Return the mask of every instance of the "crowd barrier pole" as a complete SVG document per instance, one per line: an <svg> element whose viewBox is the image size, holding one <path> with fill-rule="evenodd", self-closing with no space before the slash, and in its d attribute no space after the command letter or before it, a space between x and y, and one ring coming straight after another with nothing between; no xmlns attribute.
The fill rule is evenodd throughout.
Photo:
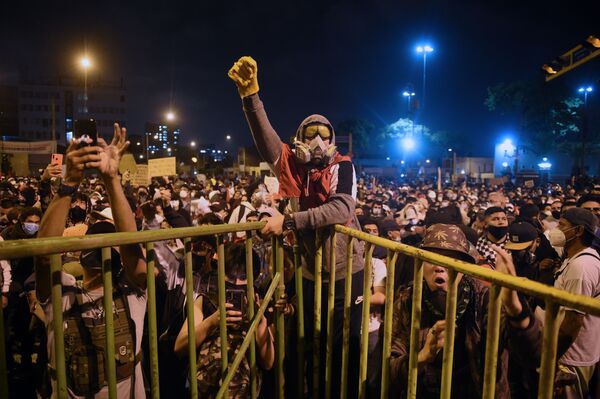
<svg viewBox="0 0 600 399"><path fill-rule="evenodd" d="M251 231L247 231L245 234L245 255L247 284L247 315L248 321L252 322L255 312L254 304L255 306L254 276L253 253L252 238ZM250 340L248 359L251 373L250 382L251 399L255 399L257 396L257 383L256 360L256 349L255 340Z"/></svg>
<svg viewBox="0 0 600 399"><path fill-rule="evenodd" d="M300 250L300 239L298 234L295 234L295 241L293 247L295 270L296 306L297 305L296 315L297 321L297 335L298 351L297 382L296 380L298 398L304 397L305 393L304 387L305 379L305 341L304 318L304 312L303 277L303 269Z"/></svg>
<svg viewBox="0 0 600 399"><path fill-rule="evenodd" d="M220 388L216 395L216 399L220 399L226 397L228 389L228 386L232 379L244 356L246 356L246 352L250 344L250 341L255 339L255 333L259 323L263 316L266 309L274 295L276 289L284 277L279 273L275 273L274 277L261 305L258 310L237 353L228 372L224 377Z"/></svg>
<svg viewBox="0 0 600 399"><path fill-rule="evenodd" d="M191 238L184 238L184 255L185 277L186 291L185 289L186 301L187 324L188 330L188 353L189 369L190 391L190 399L198 399L198 390L196 378L196 372L197 368L195 315L194 309L195 309L194 299L193 268L192 245Z"/></svg>
<svg viewBox="0 0 600 399"><path fill-rule="evenodd" d="M372 282L372 256L375 246L375 244L367 243L365 254L363 286L362 316L361 333L360 356L359 382L358 393L359 399L363 399L366 397L367 385L368 348L369 334L370 303Z"/></svg>
<svg viewBox="0 0 600 399"><path fill-rule="evenodd" d="M499 343L501 316L501 286L496 284L492 284L489 290L488 319L486 341L483 394L483 399L493 399L495 396L495 390L497 374L497 362L498 356L497 352Z"/></svg>
<svg viewBox="0 0 600 399"><path fill-rule="evenodd" d="M325 399L331 399L332 370L333 348L334 322L335 290L336 266L336 242L337 234L333 226L331 229L330 242L330 251L328 282L329 280L328 291L327 316L327 330L326 353L325 376Z"/></svg>
<svg viewBox="0 0 600 399"><path fill-rule="evenodd" d="M105 330L106 344L104 349L106 365L109 399L117 399L116 380L116 368L115 347L114 324L114 316L112 311L105 311ZM102 263L103 285L104 289L103 302L104 309L113 309L113 296L111 248L105 247L101 249Z"/></svg>
<svg viewBox="0 0 600 399"><path fill-rule="evenodd" d="M454 351L456 324L456 316L458 289L459 280L457 271L453 269L448 269L448 290L446 300L446 314L445 319L446 323L445 332L445 341L443 350L442 369L441 394L440 399L451 399L452 378Z"/></svg>
<svg viewBox="0 0 600 399"><path fill-rule="evenodd" d="M555 370L556 362L557 350L558 334L560 326L559 317L560 306L555 302L548 299L545 305L545 315L542 348L542 355L541 359L538 394L538 399L549 399L553 398Z"/></svg>
<svg viewBox="0 0 600 399"><path fill-rule="evenodd" d="M317 230L315 243L316 249L314 264L314 316L313 339L313 397L316 398L320 397L319 381L320 371L320 349L321 327L321 309L322 287L322 269L323 249L322 234L321 230Z"/></svg>
<svg viewBox="0 0 600 399"><path fill-rule="evenodd" d="M341 378L341 398L346 399L347 395L349 354L349 344L350 336L349 331L350 327L351 299L352 278L353 258L354 238L350 236L347 236L346 268L345 281L344 305L343 334L342 361Z"/></svg>
<svg viewBox="0 0 600 399"><path fill-rule="evenodd" d="M275 308L275 323L276 331L275 342L276 392L276 397L279 399L284 399L284 387L285 381L283 369L285 350L285 316L282 310ZM275 256L275 273L282 276L275 292L275 299L278 300L285 293L284 277L284 254L283 241L282 237L276 237L274 240L275 244L274 248Z"/></svg>
<svg viewBox="0 0 600 399"><path fill-rule="evenodd" d="M150 353L151 395L153 399L160 398L158 360L158 341L157 324L156 301L156 293L154 269L156 256L154 250L154 242L148 242L146 246L147 270L146 274L147 284L147 306L148 328L148 333Z"/></svg>
<svg viewBox="0 0 600 399"><path fill-rule="evenodd" d="M51 294L53 317L55 367L57 383L57 398L67 398L67 384L65 358L63 317L62 304L62 263L60 254L54 254L50 256L50 267L52 283Z"/></svg>
<svg viewBox="0 0 600 399"><path fill-rule="evenodd" d="M5 341L5 337L4 330L5 332L4 322L4 310L0 308L0 397L8 398L8 379L6 351Z"/></svg>
<svg viewBox="0 0 600 399"><path fill-rule="evenodd" d="M391 339L393 319L394 297L395 275L395 266L398 254L396 251L392 253L388 253L386 266L387 270L386 280L385 301L383 350L382 352L381 399L387 399L389 395L389 382L391 351Z"/></svg>
<svg viewBox="0 0 600 399"><path fill-rule="evenodd" d="M423 279L423 261L419 259L414 259L413 287L412 297L411 324L409 354L408 385L408 399L416 399L418 376L418 359L420 335L421 318L422 310L422 301L423 283L419 284Z"/></svg>
<svg viewBox="0 0 600 399"><path fill-rule="evenodd" d="M216 235L218 266L218 291L219 313L219 325L221 349L221 371L223 376L227 375L228 361L228 346L226 319L226 297L225 274L225 263L224 244L222 236ZM228 398L228 391L225 389L224 398ZM229 384L221 383L226 386Z"/></svg>

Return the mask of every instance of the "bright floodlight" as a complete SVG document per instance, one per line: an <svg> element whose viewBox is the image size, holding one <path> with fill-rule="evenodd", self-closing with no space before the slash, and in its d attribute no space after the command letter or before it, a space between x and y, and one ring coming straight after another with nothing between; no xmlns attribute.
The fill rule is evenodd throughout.
<svg viewBox="0 0 600 399"><path fill-rule="evenodd" d="M192 146L190 147L195 147L196 146L196 142L195 141L191 141L190 145Z"/></svg>
<svg viewBox="0 0 600 399"><path fill-rule="evenodd" d="M429 164L430 162L429 158L428 160L427 158L426 163Z"/></svg>
<svg viewBox="0 0 600 399"><path fill-rule="evenodd" d="M84 57L82 57L80 61L81 66L85 69L89 69L87 68L91 67L91 60L86 56Z"/></svg>
<svg viewBox="0 0 600 399"><path fill-rule="evenodd" d="M452 148L448 148L448 152L452 152L454 150Z"/></svg>
<svg viewBox="0 0 600 399"><path fill-rule="evenodd" d="M227 140L231 140L231 136L229 135L227 135L226 138Z"/></svg>
<svg viewBox="0 0 600 399"><path fill-rule="evenodd" d="M199 160L195 157L192 157L191 160L193 163L197 163L198 161Z"/></svg>
<svg viewBox="0 0 600 399"><path fill-rule="evenodd" d="M416 145L416 143L414 139L410 137L405 137L402 141L402 145L404 149L408 151L414 149Z"/></svg>
<svg viewBox="0 0 600 399"><path fill-rule="evenodd" d="M508 167L508 163L507 162L503 162L502 165L502 167L507 168Z"/></svg>
<svg viewBox="0 0 600 399"><path fill-rule="evenodd" d="M166 115L167 120L171 121L175 119L175 116L173 112L168 112Z"/></svg>
<svg viewBox="0 0 600 399"><path fill-rule="evenodd" d="M144 157L141 153L139 156L139 159L143 159Z"/></svg>
<svg viewBox="0 0 600 399"><path fill-rule="evenodd" d="M420 45L416 47L416 52L419 53L429 53L433 51L433 48L429 45Z"/></svg>

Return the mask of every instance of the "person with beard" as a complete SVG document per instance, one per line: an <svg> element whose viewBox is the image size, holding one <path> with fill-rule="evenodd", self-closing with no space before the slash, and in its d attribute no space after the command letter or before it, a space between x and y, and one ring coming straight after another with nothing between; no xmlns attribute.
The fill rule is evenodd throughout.
<svg viewBox="0 0 600 399"><path fill-rule="evenodd" d="M285 231L296 230L302 244L304 302L306 341L318 344L320 358L317 377L319 384L314 379L313 372L307 374L309 392L324 396L325 383L325 353L327 309L327 295L322 296L322 310L320 336L313 339L314 327L315 255L316 251L315 238L317 229L343 223L352 228L360 228L354 212L356 204L356 177L352 160L338 153L335 144L335 133L331 123L324 116L315 114L304 119L296 131L293 148L283 142L271 125L258 94L257 63L250 57L241 57L229 70L228 75L234 82L242 99L244 113L261 157L269 163L280 183L279 193L285 198L293 198L292 213L270 217L261 232L266 235L282 235ZM344 312L344 289L345 283L347 236L337 233L335 282L329 281L330 256L330 229L322 229L323 248L323 292L327 292L329 284L336 284L334 311L334 337L331 393L333 397L339 396L341 373L342 323ZM359 298L362 294L364 261L362 255L364 245L358 241L354 247L351 309L350 314L350 344L349 365L358 362L362 302ZM358 381L358 367L349 369L349 381ZM313 357L310 348L306 356L308 370L313 370ZM349 384L349 397L356 396L357 384Z"/></svg>
<svg viewBox="0 0 600 399"><path fill-rule="evenodd" d="M493 250L492 245L496 245L503 249L508 237L508 221L506 211L502 208L495 206L486 209L484 213L484 232L477 242L476 248L481 255L492 268L495 268L496 252Z"/></svg>
<svg viewBox="0 0 600 399"><path fill-rule="evenodd" d="M104 357L106 343L104 336L105 323L103 302L104 294L100 249L86 251L80 256L84 272L83 281L76 281L74 277L61 271L59 278L63 286L62 307L65 329L65 350L67 366L67 389L69 397L108 397L108 389L105 380L106 371ZM66 152L66 173L59 189L43 218L40 226L39 237L58 237L62 235L71 204L71 197L77 191L86 169L96 169L101 175L106 188L113 216L114 224L104 221L92 225L87 233L105 233L110 231L135 232L136 226L134 216L126 199L118 174L120 158L129 144L125 138L125 130L115 123L113 139L109 145L102 139L98 138L98 146L77 147L76 143L71 143ZM141 345L146 309L146 279L147 267L143 251L139 244L119 246L112 257L116 279L113 291L115 320L115 351L117 355L117 397L145 397L145 392L141 364ZM51 294L52 280L49 257L39 256L36 262L35 278L37 296L45 311L50 374L52 378L52 397L58 397L55 368L53 308ZM88 367L96 373L87 372Z"/></svg>
<svg viewBox="0 0 600 399"><path fill-rule="evenodd" d="M483 380L482 360L485 352L488 304L488 287L477 279L459 273L453 370L452 377L452 398L473 398L482 396ZM417 365L419 369L417 391L418 398L436 398L440 396L442 363L442 355L445 342L445 319L446 295L448 288L448 271L444 267L424 262L424 280L416 283L423 284L422 311ZM495 398L503 399L510 398L508 379L508 344L512 345L532 355L532 362L537 361L541 350L541 327L531 312L526 302L520 301L515 291L502 288L502 313ZM400 289L394 303L392 337L391 372L392 388L404 397L407 389L413 284ZM463 232L455 225L435 224L427 229L421 248L470 263L475 262L469 251L469 244ZM507 274L515 275L514 266L507 253L495 245L497 252L497 270Z"/></svg>

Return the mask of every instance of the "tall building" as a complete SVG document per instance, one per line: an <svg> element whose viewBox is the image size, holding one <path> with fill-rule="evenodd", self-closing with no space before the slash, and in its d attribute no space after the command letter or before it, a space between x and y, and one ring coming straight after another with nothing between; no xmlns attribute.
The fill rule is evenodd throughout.
<svg viewBox="0 0 600 399"><path fill-rule="evenodd" d="M84 104L84 89L81 79L59 77L55 78L22 79L16 90L16 107L18 111L18 131L17 138L24 140L47 140L56 139L59 143L64 144L72 137L74 119L96 119L99 134L105 136L111 136L114 122L126 123L126 90L122 80L112 82L98 79L88 79L87 94L87 113ZM1 86L0 94L10 89L5 86ZM0 108L2 108L2 99L0 99Z"/></svg>
<svg viewBox="0 0 600 399"><path fill-rule="evenodd" d="M178 151L177 151L180 144L180 129L175 125L164 122L162 123L157 123L147 122L145 126L145 145L147 149L147 156L150 158L154 158L176 156Z"/></svg>
<svg viewBox="0 0 600 399"><path fill-rule="evenodd" d="M18 90L16 86L0 86L0 136L2 139L10 137L14 137L18 135Z"/></svg>

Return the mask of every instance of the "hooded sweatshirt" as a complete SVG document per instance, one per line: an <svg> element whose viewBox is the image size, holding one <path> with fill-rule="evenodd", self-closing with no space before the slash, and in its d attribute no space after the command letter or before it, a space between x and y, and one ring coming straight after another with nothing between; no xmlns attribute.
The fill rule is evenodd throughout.
<svg viewBox="0 0 600 399"><path fill-rule="evenodd" d="M304 249L303 260L306 265L303 269L304 277L310 280L314 279L315 234L317 229L337 224L342 224L355 229L361 229L354 213L356 197L356 178L354 168L350 158L341 156L336 152L327 165L319 166L299 163L288 144L283 143L271 125L258 94L243 98L243 109L258 151L262 158L268 163L280 182L280 194L284 197L297 199L299 204L293 215ZM336 280L345 279L346 251L347 236L338 233L336 243ZM323 229L323 236L325 240L323 252L323 281L329 281L330 259L330 229ZM364 268L363 253L363 244L355 241L353 257L352 273L356 273ZM298 130L308 123L319 122L331 126L328 120L320 115L312 115L303 121ZM332 145L335 141L335 134L332 127Z"/></svg>

